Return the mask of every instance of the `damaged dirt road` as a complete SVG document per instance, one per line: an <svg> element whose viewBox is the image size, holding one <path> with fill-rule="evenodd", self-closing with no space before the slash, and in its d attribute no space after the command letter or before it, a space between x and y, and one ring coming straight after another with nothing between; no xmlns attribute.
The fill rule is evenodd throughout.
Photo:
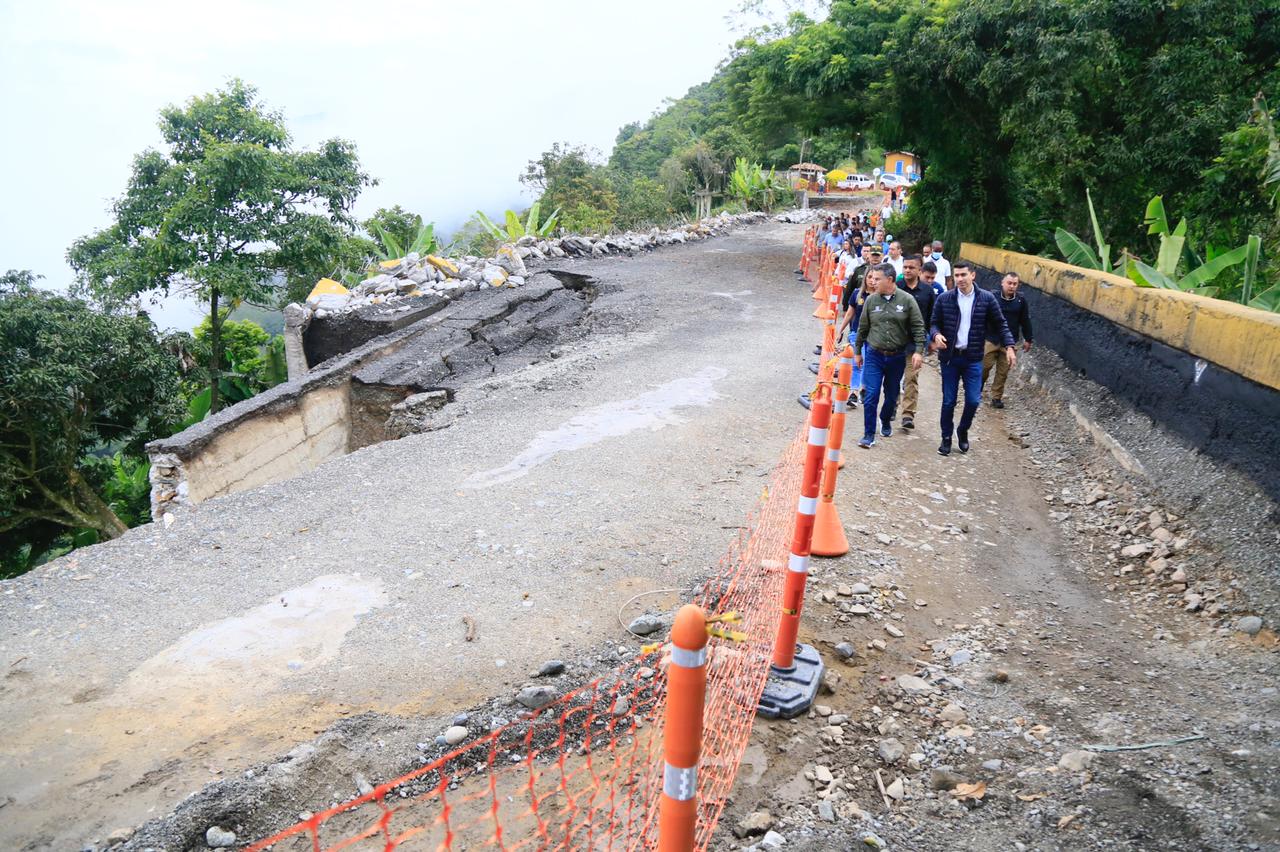
<svg viewBox="0 0 1280 852"><path fill-rule="evenodd" d="M684 587L718 559L799 423L800 412L785 392L788 354L802 347L810 329L794 320L794 227L771 224L631 257L563 262L563 268L592 277L597 296L577 331L530 366L457 389L450 428L364 448L294 480L202 503L167 526L155 523L0 585L0 724L6 733L0 772L0 849L97 848L166 813L195 791L279 758L339 723L343 742L317 756L297 806L269 817L290 822L297 812L357 794L357 776L377 781L422 758L416 742L431 742L455 714L495 695L508 699L542 662L629 637L617 624L617 609L639 591ZM257 792L239 793L221 805L229 821L263 809ZM204 825L189 832L203 846ZM186 844L166 834L169 849Z"/></svg>
<svg viewBox="0 0 1280 852"><path fill-rule="evenodd" d="M566 660L565 674L540 682L562 691L638 649L616 618L676 604L680 592L631 600L641 592L688 588L722 553L804 415L794 398L813 381L805 366L818 333L809 295L792 275L802 227L771 224L652 254L564 264L595 279L598 294L576 340L559 345L530 367L458 390L451 428L368 447L292 481L204 503L167 528L154 524L0 586L0 719L7 733L0 774L0 847L21 849L124 848L203 849L209 826L237 831L238 845L421 764L459 711L472 711L466 726L483 731L546 659ZM938 401L936 369L923 373L919 435L899 433L849 457L837 501L855 550L838 560L815 561L804 627L836 676L810 719L758 724L715 846L830 850L878 842L897 849L1268 849L1279 843L1275 637L1265 626L1253 638L1232 628L1252 586L1243 568L1193 615L1172 581L1178 568L1200 581L1224 566L1204 519L1164 500L1093 447L1060 401L1025 382L1016 372L1006 412L981 411L971 454L940 459L929 423ZM1187 736L1205 738L1141 751L1088 753L1086 745L1138 745ZM1170 552L1159 572L1150 567L1158 547ZM1119 548L1147 543L1132 559Z"/></svg>

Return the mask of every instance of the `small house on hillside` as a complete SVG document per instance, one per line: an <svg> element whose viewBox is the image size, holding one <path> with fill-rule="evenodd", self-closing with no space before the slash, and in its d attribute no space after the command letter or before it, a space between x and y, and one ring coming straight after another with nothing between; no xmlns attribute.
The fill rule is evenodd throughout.
<svg viewBox="0 0 1280 852"><path fill-rule="evenodd" d="M818 164L810 162L801 162L789 167L787 173L788 181L792 186L800 189L807 188L811 191L817 191L817 180L820 175L825 175L826 169Z"/></svg>
<svg viewBox="0 0 1280 852"><path fill-rule="evenodd" d="M825 174L827 170L823 167L815 163L807 162L792 165L788 169L788 178L792 180L806 180L804 181L816 180L819 174Z"/></svg>
<svg viewBox="0 0 1280 852"><path fill-rule="evenodd" d="M892 151L885 154L885 164L883 170L885 174L896 174L912 180L920 177L922 171L919 159L914 153L903 151Z"/></svg>

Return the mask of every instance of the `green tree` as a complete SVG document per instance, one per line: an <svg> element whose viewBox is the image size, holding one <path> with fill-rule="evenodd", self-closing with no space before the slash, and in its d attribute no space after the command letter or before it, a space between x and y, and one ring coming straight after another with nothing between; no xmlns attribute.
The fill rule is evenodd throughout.
<svg viewBox="0 0 1280 852"><path fill-rule="evenodd" d="M345 223L337 223L318 216L300 220L289 242L281 246L276 258L284 275L284 289L276 301L281 307L290 302L303 302L320 278L332 278L352 286L364 278L368 266L377 255L379 247L373 240L358 235Z"/></svg>
<svg viewBox="0 0 1280 852"><path fill-rule="evenodd" d="M281 114L267 110L258 99L256 90L237 79L223 89L161 110L160 130L168 151L148 150L137 156L126 192L114 205L115 224L74 243L67 256L83 284L102 300L126 298L147 291L187 290L208 304L211 355L207 366L211 412L219 410L222 304L266 301L278 290L278 274L304 258L314 263L323 255L322 243L335 250L343 235L355 226L349 209L362 187L372 182L360 169L353 144L336 138L323 143L317 151L294 151Z"/></svg>
<svg viewBox="0 0 1280 852"><path fill-rule="evenodd" d="M421 216L404 210L397 204L390 208L379 208L374 215L362 223L371 238L384 253L394 254L384 237L390 236L392 245L403 248L411 245L424 224Z"/></svg>
<svg viewBox="0 0 1280 852"><path fill-rule="evenodd" d="M0 404L0 534L9 542L32 536L50 541L50 533L87 527L103 538L116 538L127 526L95 490L92 453L110 444L139 454L143 443L183 416L177 360L164 349L149 318L95 309L84 301L31 288L31 274L9 272L0 291Z"/></svg>

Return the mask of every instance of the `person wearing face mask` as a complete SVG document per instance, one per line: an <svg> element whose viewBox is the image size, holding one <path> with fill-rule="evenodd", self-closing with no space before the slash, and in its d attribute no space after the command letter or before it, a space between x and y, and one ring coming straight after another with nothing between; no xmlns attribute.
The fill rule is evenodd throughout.
<svg viewBox="0 0 1280 852"><path fill-rule="evenodd" d="M937 267L932 260L925 260L921 268L921 272L920 277L922 282L933 289L935 295L940 295L946 291L944 286L937 281Z"/></svg>
<svg viewBox="0 0 1280 852"><path fill-rule="evenodd" d="M944 245L942 241L936 240L932 242L932 252L928 255L928 260L932 261L936 267L937 279L947 291L954 288L955 284L950 261L943 254Z"/></svg>

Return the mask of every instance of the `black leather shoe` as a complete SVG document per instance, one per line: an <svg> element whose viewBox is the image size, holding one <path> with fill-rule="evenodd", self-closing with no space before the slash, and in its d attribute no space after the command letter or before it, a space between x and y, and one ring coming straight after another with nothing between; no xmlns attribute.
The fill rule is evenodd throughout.
<svg viewBox="0 0 1280 852"><path fill-rule="evenodd" d="M992 400L992 407L995 409L1004 409L1004 404L1002 400L998 398Z"/></svg>
<svg viewBox="0 0 1280 852"><path fill-rule="evenodd" d="M939 455L948 456L951 452L951 441L948 439L943 439L937 451Z"/></svg>
<svg viewBox="0 0 1280 852"><path fill-rule="evenodd" d="M901 424L903 429L914 429L914 422L912 416L903 416Z"/></svg>
<svg viewBox="0 0 1280 852"><path fill-rule="evenodd" d="M958 447L961 453L966 453L969 451L970 446L967 431L957 431Z"/></svg>

